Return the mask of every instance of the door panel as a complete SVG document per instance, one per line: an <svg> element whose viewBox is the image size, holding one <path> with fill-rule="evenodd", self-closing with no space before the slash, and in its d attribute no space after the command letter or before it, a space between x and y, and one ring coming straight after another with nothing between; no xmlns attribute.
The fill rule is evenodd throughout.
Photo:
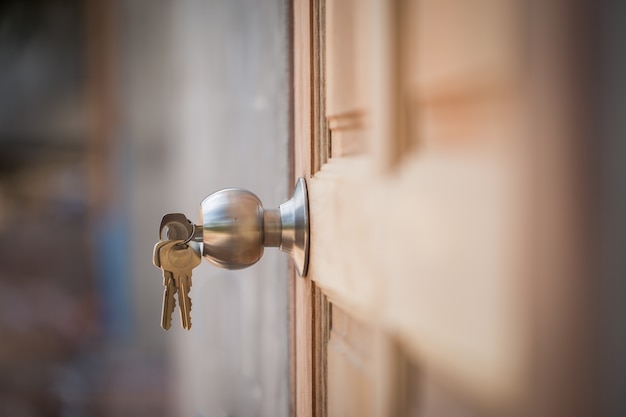
<svg viewBox="0 0 626 417"><path fill-rule="evenodd" d="M294 105L295 175L308 177L311 232L309 277L295 280L295 312L297 415L361 416L366 415L520 415L534 407L535 362L542 356L536 344L536 277L539 273L535 250L538 195L533 187L537 143L530 130L538 117L531 92L538 84L526 76L529 27L525 14L545 7L518 1L483 0L469 3L460 0L384 1L298 0L294 2ZM556 138L571 119L565 116L552 124ZM564 102L563 90L557 87L548 92L554 103ZM564 168L561 180L570 184L574 177ZM564 67L565 61L550 62L550 71ZM549 223L556 205L541 215ZM551 139L556 149L567 145Z"/></svg>

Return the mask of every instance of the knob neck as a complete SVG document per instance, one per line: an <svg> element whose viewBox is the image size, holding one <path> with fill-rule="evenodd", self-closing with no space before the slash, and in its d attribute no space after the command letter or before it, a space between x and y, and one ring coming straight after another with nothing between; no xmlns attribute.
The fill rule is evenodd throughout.
<svg viewBox="0 0 626 417"><path fill-rule="evenodd" d="M280 247L282 239L281 215L280 210L272 210L264 209L263 215L264 233L264 247Z"/></svg>

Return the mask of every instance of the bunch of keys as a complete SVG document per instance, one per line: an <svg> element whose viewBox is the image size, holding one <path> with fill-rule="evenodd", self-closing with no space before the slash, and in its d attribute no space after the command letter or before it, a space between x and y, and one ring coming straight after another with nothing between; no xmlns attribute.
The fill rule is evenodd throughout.
<svg viewBox="0 0 626 417"><path fill-rule="evenodd" d="M163 275L164 292L161 325L164 330L168 330L171 326L171 319L176 303L175 296L178 295L178 300L182 327L188 331L191 327L191 301L189 294L192 283L191 278L193 269L201 263L201 253L196 242L192 242L195 236L197 227L182 214L178 213L164 215L159 232L159 242L155 245L153 253L153 262L156 267L162 269ZM167 240L162 239L163 230L167 228Z"/></svg>

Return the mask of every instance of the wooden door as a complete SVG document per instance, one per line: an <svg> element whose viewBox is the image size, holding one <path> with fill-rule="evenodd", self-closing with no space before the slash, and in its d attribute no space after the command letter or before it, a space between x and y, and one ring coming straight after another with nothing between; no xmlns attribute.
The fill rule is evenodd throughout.
<svg viewBox="0 0 626 417"><path fill-rule="evenodd" d="M571 286L586 258L580 256L581 228L570 227L580 218L576 180L576 112L570 104L579 94L572 71L563 72L573 63L572 12L561 2L430 0L293 0L294 91L294 175L307 178L310 202L311 240L309 275L295 280L293 291L293 408L297 416L342 416L573 415L584 411L585 343L588 327L572 333L573 323L588 311L582 305L584 286Z"/></svg>

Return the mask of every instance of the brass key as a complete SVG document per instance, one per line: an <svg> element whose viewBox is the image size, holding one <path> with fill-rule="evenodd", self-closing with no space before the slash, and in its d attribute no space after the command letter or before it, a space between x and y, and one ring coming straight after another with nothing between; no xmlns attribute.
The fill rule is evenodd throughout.
<svg viewBox="0 0 626 417"><path fill-rule="evenodd" d="M174 293L178 293L178 301L182 327L188 330L191 328L191 320L190 316L191 304L191 300L189 296L191 285L192 270L201 263L201 255L191 245L183 243L183 241L177 240L156 243L155 250L159 253L155 256L160 263L160 268L163 270L165 287L162 323L163 328L167 329L171 323L171 317L174 307Z"/></svg>
<svg viewBox="0 0 626 417"><path fill-rule="evenodd" d="M175 306L176 284L173 275L170 271L163 269L160 256L160 251L163 246L171 242L172 241L160 241L155 246L153 252L153 262L155 266L162 269L163 275L163 285L165 286L163 298L163 308L161 320L161 325L164 330L168 330L171 326L171 319Z"/></svg>

